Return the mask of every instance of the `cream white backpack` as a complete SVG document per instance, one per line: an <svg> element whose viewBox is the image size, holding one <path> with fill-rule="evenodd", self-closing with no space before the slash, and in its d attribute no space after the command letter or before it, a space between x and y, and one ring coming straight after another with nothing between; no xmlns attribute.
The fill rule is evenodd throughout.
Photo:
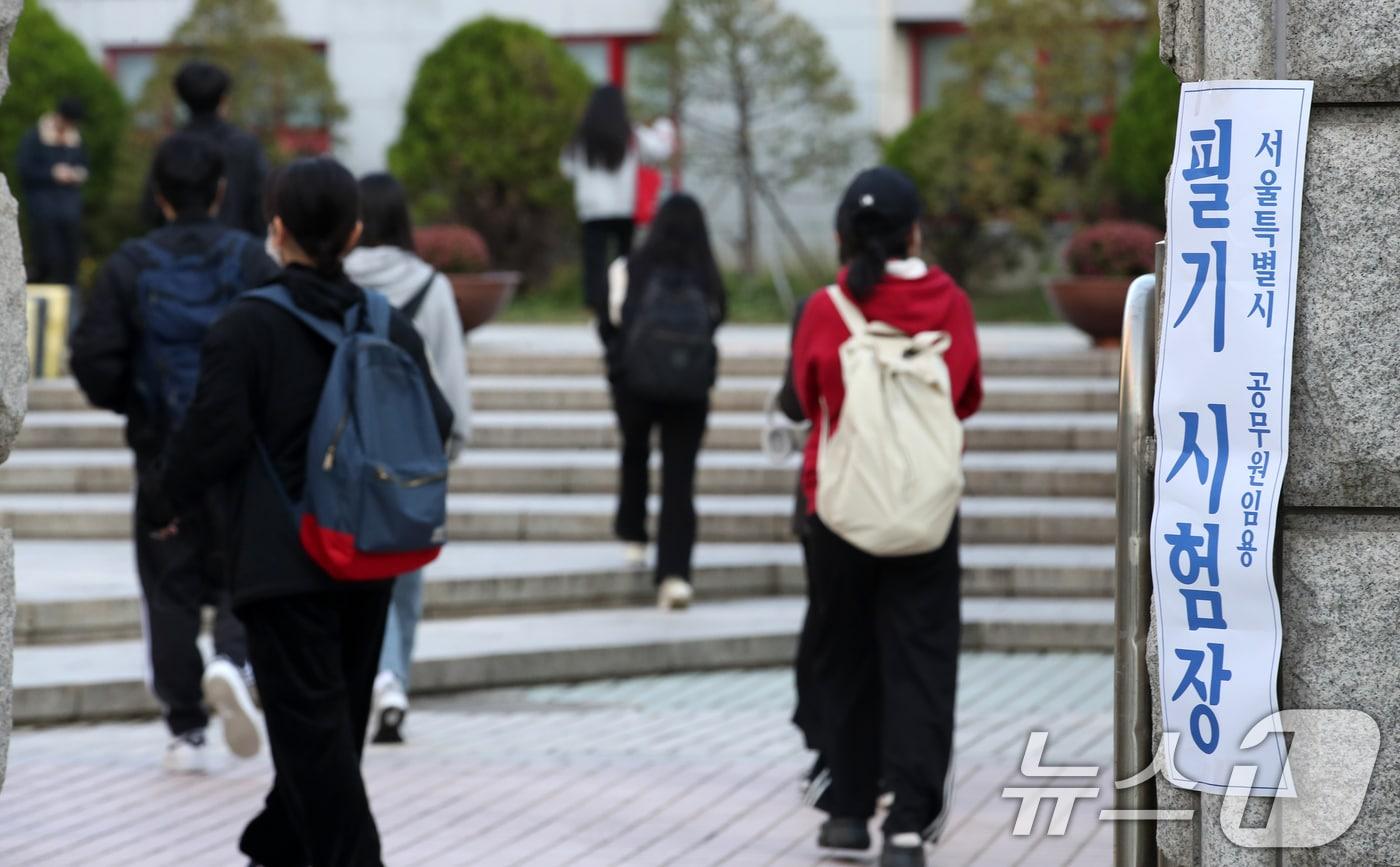
<svg viewBox="0 0 1400 867"><path fill-rule="evenodd" d="M839 348L845 394L838 425L833 435L823 402L823 430L818 455L817 513L822 522L850 544L877 556L911 555L936 550L947 540L965 486L962 469L963 431L953 406L949 374L943 355L952 342L947 332L924 332L911 336L882 322L868 323L857 306L834 285L827 292L852 335Z"/></svg>

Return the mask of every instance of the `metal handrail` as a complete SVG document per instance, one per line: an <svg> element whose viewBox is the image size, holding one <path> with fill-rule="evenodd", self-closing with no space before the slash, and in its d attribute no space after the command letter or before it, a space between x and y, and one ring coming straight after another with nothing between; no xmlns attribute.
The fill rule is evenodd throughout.
<svg viewBox="0 0 1400 867"><path fill-rule="evenodd" d="M1116 510L1117 520L1115 610L1115 689L1114 780L1133 778L1153 762L1153 715L1146 659L1151 595L1150 529L1152 510L1152 473L1155 457L1153 434L1153 398L1155 382L1156 327L1164 244L1158 243L1156 274L1141 276L1130 285L1124 312L1118 429ZM1116 867L1155 867L1158 862L1155 822L1144 818L1116 822L1114 844ZM1121 811L1152 811L1156 805L1155 780L1150 779L1128 788L1116 789L1115 809Z"/></svg>

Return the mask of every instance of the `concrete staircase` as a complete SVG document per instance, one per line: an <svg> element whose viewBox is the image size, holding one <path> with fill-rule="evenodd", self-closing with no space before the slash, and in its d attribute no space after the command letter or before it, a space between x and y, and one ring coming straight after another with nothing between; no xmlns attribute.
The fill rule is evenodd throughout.
<svg viewBox="0 0 1400 867"><path fill-rule="evenodd" d="M648 571L626 568L610 535L617 439L592 338L583 328L495 326L474 334L472 352L477 441L453 470L449 548L429 572L415 687L436 690L722 667L777 664L790 660L803 606L800 552L788 533L796 465L774 467L756 450L767 396L781 375L786 336L780 328L734 328L724 333L724 367L699 476L701 527L695 578L700 605L682 616L654 612ZM1090 351L1064 330L1004 328L983 331L988 407L968 425L968 495L963 514L966 645L999 650L1106 650L1112 643L1111 593L1116 355ZM120 418L88 409L71 382L52 381L32 385L29 415L17 449L0 472L0 526L14 528L18 579L14 709L17 722L41 723L153 712L139 637L141 615L130 542L131 458L122 446Z"/></svg>

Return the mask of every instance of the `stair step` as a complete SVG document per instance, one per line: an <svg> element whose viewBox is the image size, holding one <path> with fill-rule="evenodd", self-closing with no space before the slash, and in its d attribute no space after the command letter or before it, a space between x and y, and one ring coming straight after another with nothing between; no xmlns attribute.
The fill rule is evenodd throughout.
<svg viewBox="0 0 1400 867"><path fill-rule="evenodd" d="M618 455L614 449L517 450L468 449L453 468L451 487L456 493L611 493L617 488ZM1107 452L971 452L963 461L970 495L1007 496L1111 496L1114 490L1115 456ZM18 449L0 470L0 493L118 493L132 490L133 484L132 457L125 449ZM795 457L778 466L758 452L708 451L700 453L697 489L706 494L784 494L795 489L798 462ZM653 490L659 483L659 455L653 455Z"/></svg>
<svg viewBox="0 0 1400 867"><path fill-rule="evenodd" d="M644 604L654 597L650 569L626 566L616 542L452 543L428 570L424 598L426 619ZM17 605L15 639L19 645L134 638L141 633L141 614L133 550L129 541L21 541L16 544ZM1108 546L965 546L961 550L965 596L1073 598L1111 596L1113 551ZM805 579L797 543L701 544L695 552L694 582L704 599L713 599L803 594Z"/></svg>
<svg viewBox="0 0 1400 867"><path fill-rule="evenodd" d="M988 412L972 417L966 424L967 445L970 450L997 451L1060 451L1079 450L1110 451L1116 446L1116 413L1063 412L1001 413ZM617 447L616 421L611 412L599 411L506 411L478 412L473 417L474 449L596 449ZM35 412L28 414L16 442L16 449L116 449L124 446L123 420L114 414L95 411ZM756 451L766 424L764 413L711 413L706 441L707 449Z"/></svg>
<svg viewBox="0 0 1400 867"><path fill-rule="evenodd" d="M474 408L484 411L582 411L611 410L611 398L607 384L600 375L579 375L473 375L471 382ZM1118 384L1114 377L1065 377L1023 376L988 378L985 382L986 395L983 412L1108 412L1117 410ZM779 382L778 377L736 376L721 378L711 400L715 411L738 412L763 412ZM36 382L29 392L29 410L36 412L72 412L91 408L71 379Z"/></svg>
<svg viewBox="0 0 1400 867"><path fill-rule="evenodd" d="M541 495L537 494L456 494L449 497L448 536L454 540L592 541L612 537L613 497L596 494ZM994 543L1108 544L1115 537L1114 502L1108 499L1063 497L973 497L965 499L962 511L962 536L969 544ZM131 533L131 496L116 494L0 494L0 526L10 526L18 539L122 539ZM793 503L792 496L758 495L703 495L697 498L701 539L714 542L758 542L788 540ZM649 509L654 518L658 505L654 496Z"/></svg>
<svg viewBox="0 0 1400 867"><path fill-rule="evenodd" d="M701 603L683 614L667 614L648 608L529 614L425 622L419 631L414 669L415 691L421 693L717 669L790 664L805 603L799 598ZM16 724L43 724L151 714L157 711L145 685L146 665L143 645L135 640L16 648L14 659L13 713ZM967 649L1014 651L1108 650L1113 645L1113 614L1110 600L970 599L963 603L963 645Z"/></svg>

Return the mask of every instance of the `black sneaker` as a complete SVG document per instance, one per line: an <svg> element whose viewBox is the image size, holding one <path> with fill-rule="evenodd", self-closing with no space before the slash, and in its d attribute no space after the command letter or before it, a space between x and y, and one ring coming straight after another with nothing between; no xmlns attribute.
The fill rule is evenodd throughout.
<svg viewBox="0 0 1400 867"><path fill-rule="evenodd" d="M880 861L880 867L926 867L924 841L920 835L913 833L890 835L886 837Z"/></svg>
<svg viewBox="0 0 1400 867"><path fill-rule="evenodd" d="M867 851L871 846L871 839L868 828L868 820L863 819L841 818L834 817L827 820L820 828L818 842L819 848L843 851Z"/></svg>

